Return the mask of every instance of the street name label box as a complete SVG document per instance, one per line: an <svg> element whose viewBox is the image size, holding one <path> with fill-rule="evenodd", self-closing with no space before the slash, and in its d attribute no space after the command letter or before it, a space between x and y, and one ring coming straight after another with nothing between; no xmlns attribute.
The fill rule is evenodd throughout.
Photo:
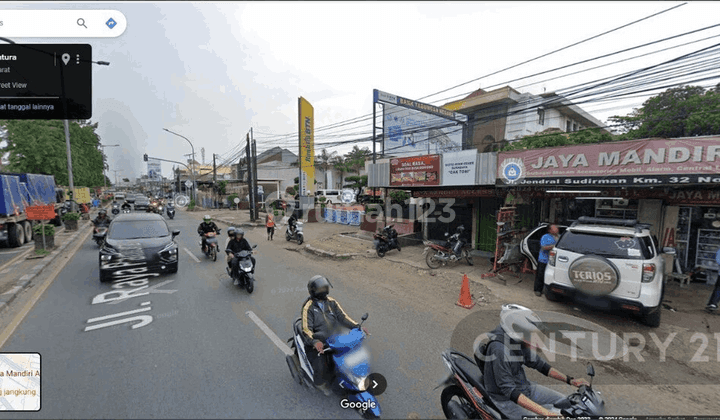
<svg viewBox="0 0 720 420"><path fill-rule="evenodd" d="M0 44L0 119L90 119L92 115L92 47L88 44Z"/></svg>

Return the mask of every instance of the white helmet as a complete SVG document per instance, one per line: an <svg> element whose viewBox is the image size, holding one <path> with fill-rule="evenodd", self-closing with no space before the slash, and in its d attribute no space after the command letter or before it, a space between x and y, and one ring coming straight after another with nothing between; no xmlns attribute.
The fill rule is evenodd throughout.
<svg viewBox="0 0 720 420"><path fill-rule="evenodd" d="M533 336L544 341L548 337L537 327L543 323L538 315L528 308L517 304L506 304L502 306L500 317L501 319L500 325L506 335L515 341L530 343Z"/></svg>

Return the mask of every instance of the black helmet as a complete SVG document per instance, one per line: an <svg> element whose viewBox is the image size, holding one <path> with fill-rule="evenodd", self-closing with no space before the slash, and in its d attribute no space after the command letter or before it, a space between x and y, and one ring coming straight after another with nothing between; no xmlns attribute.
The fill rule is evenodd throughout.
<svg viewBox="0 0 720 420"><path fill-rule="evenodd" d="M228 236L230 237L234 237L236 233L236 228L234 227L229 227L227 230Z"/></svg>
<svg viewBox="0 0 720 420"><path fill-rule="evenodd" d="M327 296L329 292L329 288L332 287L328 279L321 275L317 275L312 277L308 284L308 291L311 297L318 299L324 300Z"/></svg>

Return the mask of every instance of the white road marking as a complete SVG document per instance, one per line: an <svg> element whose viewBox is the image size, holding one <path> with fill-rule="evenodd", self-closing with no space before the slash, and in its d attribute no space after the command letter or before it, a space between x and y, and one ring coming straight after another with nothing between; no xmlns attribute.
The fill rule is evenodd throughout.
<svg viewBox="0 0 720 420"><path fill-rule="evenodd" d="M149 308L144 308L109 315L90 319L86 322L88 323L92 323L106 320L136 313L137 313L149 311L153 308L147 307ZM90 328L94 328L92 327L87 327Z"/></svg>
<svg viewBox="0 0 720 420"><path fill-rule="evenodd" d="M199 263L200 261L189 249L185 248L183 248L186 253L196 262Z"/></svg>
<svg viewBox="0 0 720 420"><path fill-rule="evenodd" d="M292 355L293 353L287 345L261 320L251 311L247 311L246 313L250 318L274 343L277 347L287 355Z"/></svg>

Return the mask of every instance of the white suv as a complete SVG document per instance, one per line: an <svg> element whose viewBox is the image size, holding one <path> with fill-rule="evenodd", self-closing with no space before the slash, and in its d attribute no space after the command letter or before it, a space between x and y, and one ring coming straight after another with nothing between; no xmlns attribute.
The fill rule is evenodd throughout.
<svg viewBox="0 0 720 420"><path fill-rule="evenodd" d="M660 323L662 298L664 293L664 260L658 250L657 240L650 233L648 224L641 224L634 220L623 220L582 217L563 232L555 247L549 253L549 260L544 276L546 297L550 300L558 300L562 297L572 297L578 301L602 308L630 311L640 316L646 325L656 328ZM675 254L674 248L664 248L662 253Z"/></svg>

